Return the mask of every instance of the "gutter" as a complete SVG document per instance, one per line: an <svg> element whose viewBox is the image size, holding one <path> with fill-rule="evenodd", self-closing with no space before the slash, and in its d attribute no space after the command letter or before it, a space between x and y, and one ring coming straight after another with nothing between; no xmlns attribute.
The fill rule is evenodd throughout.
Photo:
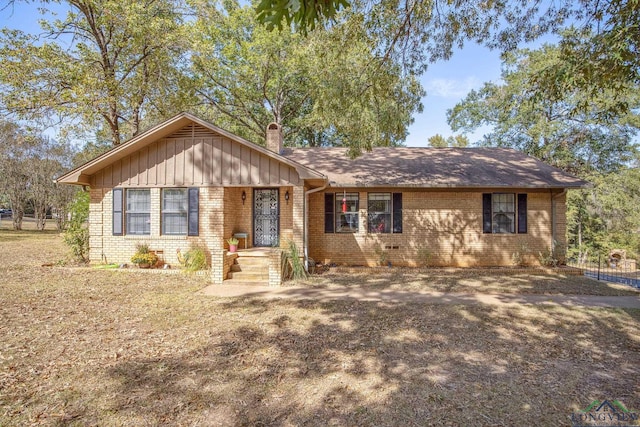
<svg viewBox="0 0 640 427"><path fill-rule="evenodd" d="M313 193L319 192L325 190L329 184L328 180L325 180L324 185L321 187L316 188L311 190L305 191L304 199L303 216L303 245L304 265L305 271L309 272L308 241L308 222L309 224L308 213L309 195Z"/></svg>

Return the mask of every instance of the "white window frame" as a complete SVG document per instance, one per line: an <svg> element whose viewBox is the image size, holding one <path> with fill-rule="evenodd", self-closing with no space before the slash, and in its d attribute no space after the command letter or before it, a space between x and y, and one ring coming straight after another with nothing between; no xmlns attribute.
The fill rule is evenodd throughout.
<svg viewBox="0 0 640 427"><path fill-rule="evenodd" d="M127 235L151 235L151 193L150 189L128 188L125 191L125 231ZM147 200L141 203L139 200L134 200L134 194L140 195L145 193ZM138 228L140 224L143 224L142 229Z"/></svg>
<svg viewBox="0 0 640 427"><path fill-rule="evenodd" d="M182 236L186 236L188 233L188 216L189 194L188 188L161 188L161 198L160 202L161 206L161 235ZM168 200L166 196L171 193L182 193L182 200L179 200L178 206L167 207L167 202ZM178 230L166 230L170 223L173 227L173 221L170 221L169 218L179 218Z"/></svg>

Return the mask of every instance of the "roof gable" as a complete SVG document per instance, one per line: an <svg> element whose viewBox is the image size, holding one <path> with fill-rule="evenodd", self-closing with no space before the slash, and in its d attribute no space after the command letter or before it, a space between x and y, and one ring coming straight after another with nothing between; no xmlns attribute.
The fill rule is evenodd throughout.
<svg viewBox="0 0 640 427"><path fill-rule="evenodd" d="M296 184L304 178L323 179L322 175L306 167L204 121L187 113L182 113L116 147L58 178L57 182L97 186L134 185L142 186L169 185L269 185Z"/></svg>

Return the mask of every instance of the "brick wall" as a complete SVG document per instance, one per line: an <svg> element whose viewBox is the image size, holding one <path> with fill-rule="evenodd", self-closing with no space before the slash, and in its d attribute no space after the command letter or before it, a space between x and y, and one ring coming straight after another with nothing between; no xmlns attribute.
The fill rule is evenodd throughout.
<svg viewBox="0 0 640 427"><path fill-rule="evenodd" d="M178 265L177 250L186 252L192 244L203 246L207 252L208 260L211 266L212 253L223 249L223 207L224 189L220 187L200 188L199 201L199 236L190 237L186 236L161 236L160 221L160 188L150 188L151 202L151 234L146 236L112 236L112 188L92 189L90 193L90 214L89 218L90 238L90 261L94 263L104 262L113 263L130 263L130 258L135 252L137 243L147 243L152 250L161 250L164 261L169 264Z"/></svg>
<svg viewBox="0 0 640 427"><path fill-rule="evenodd" d="M395 265L417 266L421 265L458 266L496 266L513 264L513 254L517 252L522 254L527 264L537 265L539 252L552 247L553 241L551 231L552 197L549 191L514 190L515 193L528 192L528 232L524 234L483 234L482 229L482 190L472 191L433 191L403 190L403 232L399 234L370 234L366 232L367 210L367 192L359 191L360 206L359 213L359 230L356 234L324 233L324 193L310 194L309 207L309 254L316 261L350 265L379 265L382 259ZM564 195L554 198L556 218L556 241L559 247L566 247L566 204ZM393 192L393 189L374 189L375 192Z"/></svg>
<svg viewBox="0 0 640 427"><path fill-rule="evenodd" d="M211 278L214 283L220 283L226 278L233 260L226 252L228 246L227 239L237 232L249 232L248 248L252 246L253 232L252 214L253 192L252 187L200 187L199 200L199 237L181 236L161 236L161 188L150 188L151 206L151 234L147 236L112 236L112 188L92 189L90 193L90 215L89 219L90 237L90 260L94 263L129 263L138 243L148 244L152 250L158 250L165 263L178 266L177 250L185 253L192 244L198 244L206 249L211 270ZM304 193L302 187L290 187L280 187L280 234L282 243L293 239L302 249L302 214ZM280 261L274 259L270 271L270 284L280 284ZM241 203L243 190L246 195L245 204ZM284 197L289 191L289 201ZM239 246L244 249L244 240Z"/></svg>
<svg viewBox="0 0 640 427"><path fill-rule="evenodd" d="M229 246L226 240L230 238L235 233L249 233L247 244L249 248L253 246L253 230L252 217L253 193L251 187L230 187L224 189L224 205L226 214L224 220L224 246L227 250ZM242 239L239 243L239 248L244 248L246 243ZM244 205L242 201L242 193L244 190L246 197Z"/></svg>

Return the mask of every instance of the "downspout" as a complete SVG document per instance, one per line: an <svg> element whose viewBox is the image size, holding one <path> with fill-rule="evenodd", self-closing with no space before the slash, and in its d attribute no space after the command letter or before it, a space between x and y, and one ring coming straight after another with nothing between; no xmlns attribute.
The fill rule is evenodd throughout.
<svg viewBox="0 0 640 427"><path fill-rule="evenodd" d="M325 180L324 185L321 187L316 188L311 190L305 191L303 211L303 223L304 221L303 230L303 243L304 265L305 271L309 272L309 268L308 243L308 199L310 194L322 191L326 189L328 185L328 180Z"/></svg>
<svg viewBox="0 0 640 427"><path fill-rule="evenodd" d="M556 214L555 199L561 196L566 195L568 189L563 189L563 191L553 196L553 190L550 190L551 196L551 249L552 253L555 253L556 247L556 240L557 242L556 235Z"/></svg>

